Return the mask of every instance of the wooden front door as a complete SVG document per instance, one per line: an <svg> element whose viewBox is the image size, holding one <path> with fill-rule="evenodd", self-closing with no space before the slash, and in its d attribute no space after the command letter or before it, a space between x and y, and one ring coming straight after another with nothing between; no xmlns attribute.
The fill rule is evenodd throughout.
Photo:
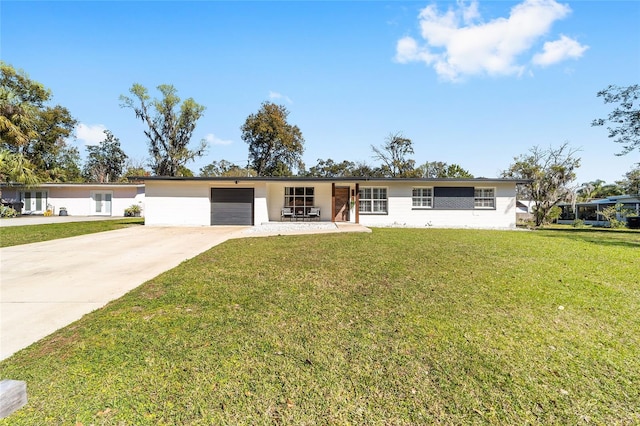
<svg viewBox="0 0 640 426"><path fill-rule="evenodd" d="M349 191L350 191L348 187L335 187L335 198L334 217L334 221L339 222L344 222L349 221Z"/></svg>

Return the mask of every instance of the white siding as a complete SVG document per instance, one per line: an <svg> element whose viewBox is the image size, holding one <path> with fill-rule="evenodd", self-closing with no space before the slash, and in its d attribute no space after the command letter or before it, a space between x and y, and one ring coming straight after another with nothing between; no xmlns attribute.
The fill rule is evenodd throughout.
<svg viewBox="0 0 640 426"><path fill-rule="evenodd" d="M47 202L52 210L54 215L58 215L61 207L66 207L68 215L77 216L88 216L95 215L94 211L94 206L91 194L95 192L108 193L112 194L111 212L110 216L124 216L124 210L134 204L140 205L144 213L144 205L145 195L143 186L131 185L110 185L106 184L102 185L82 184L44 184L40 186L26 190L31 192L44 191L48 192ZM15 188L10 190L3 190L3 198L19 199L22 191ZM46 208L45 205L43 211L38 213L43 213Z"/></svg>
<svg viewBox="0 0 640 426"><path fill-rule="evenodd" d="M360 214L360 224L367 226L378 226L382 227L395 226L420 227L489 228L516 228L515 183L507 182L494 183L440 182L427 183L373 182L369 185L360 184L360 188L368 186L386 187L388 192L388 214L384 215L374 214ZM455 210L423 209L413 209L412 204L412 187L435 187L438 186L461 186L492 187L496 188L496 209Z"/></svg>
<svg viewBox="0 0 640 426"><path fill-rule="evenodd" d="M448 227L465 228L514 228L516 223L515 183L496 181L472 181L398 182L386 180L359 182L360 188L371 186L387 188L388 206L388 214L359 214L359 222L366 226ZM332 200L331 193L332 183L328 181L294 181L256 181L244 180L234 181L170 180L162 181L146 180L146 204L145 221L146 225L183 226L210 226L211 218L210 194L212 188L219 187L254 188L255 199L254 210L254 224L258 225L271 221L279 221L282 207L284 206L285 187L314 187L314 205L321 209L321 221L332 221ZM440 209L415 209L412 205L412 188L417 187L487 187L495 189L495 209L470 209L466 210ZM348 186L354 190L356 182L339 181L337 186ZM351 211L350 220L355 223L356 216L355 209Z"/></svg>
<svg viewBox="0 0 640 426"><path fill-rule="evenodd" d="M60 207L66 207L68 215L77 216L88 216L95 215L93 202L91 195L93 192L112 193L111 212L110 216L124 216L124 210L133 204L137 204L144 208L144 198L139 193L136 186L123 187L97 186L82 185L77 187L52 187L48 188L49 194L49 203L53 206L55 215L59 214Z"/></svg>
<svg viewBox="0 0 640 426"><path fill-rule="evenodd" d="M209 226L211 221L210 212L210 184L196 181L151 181L145 181L145 201L146 207L145 224L155 226Z"/></svg>
<svg viewBox="0 0 640 426"><path fill-rule="evenodd" d="M258 225L264 222L269 222L268 193L267 186L265 182L260 182L255 184L255 191L254 195L255 199L254 212L254 224Z"/></svg>
<svg viewBox="0 0 640 426"><path fill-rule="evenodd" d="M267 196L266 185L263 181L254 183L241 181L237 184L233 181L160 181L148 180L146 184L145 200L146 205L145 224L156 226L211 226L211 205L210 196L212 188L254 188L254 223L259 224L268 220Z"/></svg>

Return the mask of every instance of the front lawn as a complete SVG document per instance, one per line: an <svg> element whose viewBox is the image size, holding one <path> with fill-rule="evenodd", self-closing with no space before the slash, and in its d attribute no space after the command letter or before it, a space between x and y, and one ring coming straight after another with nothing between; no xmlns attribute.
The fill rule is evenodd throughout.
<svg viewBox="0 0 640 426"><path fill-rule="evenodd" d="M144 224L144 218L125 218L117 220L106 220L83 222L71 222L22 226L0 227L0 247L5 247L51 240L119 229L128 226Z"/></svg>
<svg viewBox="0 0 640 426"><path fill-rule="evenodd" d="M420 229L376 229L370 234L339 234L233 239L155 278L116 301L0 363L1 377L27 381L29 403L0 425L67 424L203 425L220 424L380 424L640 424L640 233L542 231L526 232Z"/></svg>

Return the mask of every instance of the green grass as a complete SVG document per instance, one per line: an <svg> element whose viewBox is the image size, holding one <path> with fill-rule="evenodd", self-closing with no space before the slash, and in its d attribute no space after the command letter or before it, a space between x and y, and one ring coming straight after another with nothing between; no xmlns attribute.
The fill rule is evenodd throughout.
<svg viewBox="0 0 640 426"><path fill-rule="evenodd" d="M27 382L30 403L0 425L65 424L99 425L328 424L412 425L417 424L640 424L640 237L638 233L542 231L521 232L421 229L375 229L372 234L336 234L239 239L224 243L142 285L130 293L0 363L0 376Z"/></svg>
<svg viewBox="0 0 640 426"><path fill-rule="evenodd" d="M114 230L134 225L140 225L144 224L144 218L125 218L127 219L81 222L72 222L37 225L22 226L0 227L0 247L6 247L44 241L106 231Z"/></svg>

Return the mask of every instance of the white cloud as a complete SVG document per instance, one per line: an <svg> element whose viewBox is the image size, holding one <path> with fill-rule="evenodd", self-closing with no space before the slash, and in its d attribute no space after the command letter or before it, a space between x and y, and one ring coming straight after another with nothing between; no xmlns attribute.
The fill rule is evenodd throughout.
<svg viewBox="0 0 640 426"><path fill-rule="evenodd" d="M282 94L278 92L270 91L269 92L269 98L272 99L281 99L286 101L287 103L292 104L293 102L289 97Z"/></svg>
<svg viewBox="0 0 640 426"><path fill-rule="evenodd" d="M224 140L217 137L212 133L208 133L205 137L206 142L212 145L229 145L233 143L233 141L229 140Z"/></svg>
<svg viewBox="0 0 640 426"><path fill-rule="evenodd" d="M75 132L78 140L84 141L84 145L96 145L103 141L106 136L103 132L107 129L103 124L89 125L81 123L77 125Z"/></svg>
<svg viewBox="0 0 640 426"><path fill-rule="evenodd" d="M397 42L395 60L401 63L422 62L433 67L439 76L447 80L455 81L471 75L521 75L525 70L526 66L518 61L548 32L555 21L565 18L571 11L569 7L552 0L525 0L512 8L508 17L500 17L483 23L476 0L467 3L458 1L455 8L450 8L444 13L439 12L436 5L427 6L419 13L419 22L423 45L411 37L404 37ZM586 48L575 42L575 46L565 42L559 46L552 44L548 47L538 60L544 63L553 59L557 62L568 57L579 57Z"/></svg>
<svg viewBox="0 0 640 426"><path fill-rule="evenodd" d="M434 55L429 52L428 48L418 46L418 43L412 37L404 37L397 42L396 51L396 60L402 63L406 63L414 61L422 61L429 64L437 59L437 55Z"/></svg>
<svg viewBox="0 0 640 426"><path fill-rule="evenodd" d="M559 40L544 43L543 48L543 52L534 55L532 62L537 65L544 66L548 66L562 61L566 59L576 59L581 57L588 48L587 46L582 45L575 40L563 35L562 34Z"/></svg>

